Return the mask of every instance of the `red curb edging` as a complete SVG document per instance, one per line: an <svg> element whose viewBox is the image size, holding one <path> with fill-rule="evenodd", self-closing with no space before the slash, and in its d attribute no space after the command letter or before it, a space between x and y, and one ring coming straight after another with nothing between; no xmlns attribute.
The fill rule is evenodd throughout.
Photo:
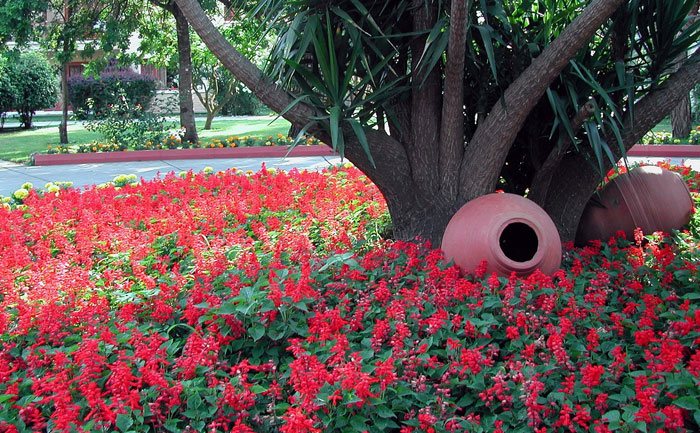
<svg viewBox="0 0 700 433"><path fill-rule="evenodd" d="M109 152L70 154L33 154L34 165L41 166L72 164L123 162L165 160L192 159L243 158L281 158L286 156L295 157L322 156L338 156L330 147L323 145L297 146L288 154L288 149L283 146L272 146L225 148L208 148L186 149ZM700 158L700 145L635 145L628 152L627 156L638 157L681 158Z"/></svg>
<svg viewBox="0 0 700 433"><path fill-rule="evenodd" d="M700 158L700 145L641 145L637 144L630 149L627 153L627 156L640 157L676 158Z"/></svg>
<svg viewBox="0 0 700 433"><path fill-rule="evenodd" d="M168 160L239 158L281 158L286 156L293 157L328 156L338 156L330 147L323 145L315 145L311 146L296 146L290 153L287 147L278 146L243 147L235 148L205 148L161 150L124 151L68 154L33 154L33 165L38 166L72 164L101 163Z"/></svg>

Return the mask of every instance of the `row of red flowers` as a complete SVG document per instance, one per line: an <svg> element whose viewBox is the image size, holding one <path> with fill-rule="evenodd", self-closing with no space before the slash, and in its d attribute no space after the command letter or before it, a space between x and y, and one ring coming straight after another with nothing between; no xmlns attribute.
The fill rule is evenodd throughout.
<svg viewBox="0 0 700 433"><path fill-rule="evenodd" d="M0 432L66 431L357 432L421 432L698 431L700 427L700 301L696 220L687 233L630 240L618 239L581 249L568 248L562 269L550 277L537 273L524 279L462 274L425 245L380 240L388 216L376 188L355 170L335 169L319 173L280 172L192 174L115 188L30 194L21 206L0 212ZM683 174L697 193L699 175L687 170Z"/></svg>

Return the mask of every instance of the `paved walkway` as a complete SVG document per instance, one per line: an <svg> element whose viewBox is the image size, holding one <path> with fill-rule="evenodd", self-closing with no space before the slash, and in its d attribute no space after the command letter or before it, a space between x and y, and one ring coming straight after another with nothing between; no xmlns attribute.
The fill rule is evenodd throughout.
<svg viewBox="0 0 700 433"><path fill-rule="evenodd" d="M341 163L341 159L337 157L291 157L287 158L267 158L223 159L152 161L140 162L84 164L49 166L36 166L32 167L0 161L0 195L9 196L25 182L31 182L35 188L43 188L46 183L60 181L72 181L75 188L112 181L118 174L132 174L144 179L151 179L172 172L177 173L190 170L199 171L206 167L210 167L217 171L222 171L234 167L243 170L259 170L264 162L268 168L275 168L287 170L294 168L316 170Z"/></svg>
<svg viewBox="0 0 700 433"><path fill-rule="evenodd" d="M63 165L51 166L36 166L32 167L0 161L0 195L8 196L26 182L30 182L37 188L42 188L47 182L71 181L76 188L110 181L120 174L134 174L143 179L151 179L168 173L192 170L199 171L206 167L212 167L216 172L235 167L244 170L258 171L264 162L267 167L288 170L294 168L315 170L341 163L340 157L290 157L288 158L263 158L179 160L136 162ZM700 172L700 159L670 159L671 163L688 165ZM663 158L638 158L629 158L630 163L646 161L652 163L663 160Z"/></svg>

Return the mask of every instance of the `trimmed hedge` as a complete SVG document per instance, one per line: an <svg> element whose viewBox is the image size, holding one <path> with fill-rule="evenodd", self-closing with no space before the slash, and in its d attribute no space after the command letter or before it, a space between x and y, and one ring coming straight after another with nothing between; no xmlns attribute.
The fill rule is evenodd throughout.
<svg viewBox="0 0 700 433"><path fill-rule="evenodd" d="M99 78L89 77L70 77L69 82L69 101L73 107L74 115L81 120L91 117L101 117L108 111L108 107L117 103L120 97L124 96L130 105L140 105L145 108L154 96L156 92L156 78L141 75L133 71L124 70L104 73Z"/></svg>

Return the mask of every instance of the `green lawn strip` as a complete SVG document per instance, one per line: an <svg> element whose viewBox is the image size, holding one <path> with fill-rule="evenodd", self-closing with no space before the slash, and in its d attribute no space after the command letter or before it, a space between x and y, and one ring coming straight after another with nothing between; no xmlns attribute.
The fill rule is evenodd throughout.
<svg viewBox="0 0 700 433"><path fill-rule="evenodd" d="M41 153L46 152L49 146L57 146L59 143L57 127L53 126L27 130L7 132L0 132L0 160L27 163L31 154L37 152ZM286 135L289 129L289 122L280 118L273 121L273 117L263 119L215 120L210 131L203 131L204 120L197 121L198 133L203 144L216 139L224 140L229 137L236 135L240 137L245 135L262 137L273 136L279 133ZM69 125L68 133L70 145L75 145L89 143L101 138L100 134L88 131L81 125Z"/></svg>

